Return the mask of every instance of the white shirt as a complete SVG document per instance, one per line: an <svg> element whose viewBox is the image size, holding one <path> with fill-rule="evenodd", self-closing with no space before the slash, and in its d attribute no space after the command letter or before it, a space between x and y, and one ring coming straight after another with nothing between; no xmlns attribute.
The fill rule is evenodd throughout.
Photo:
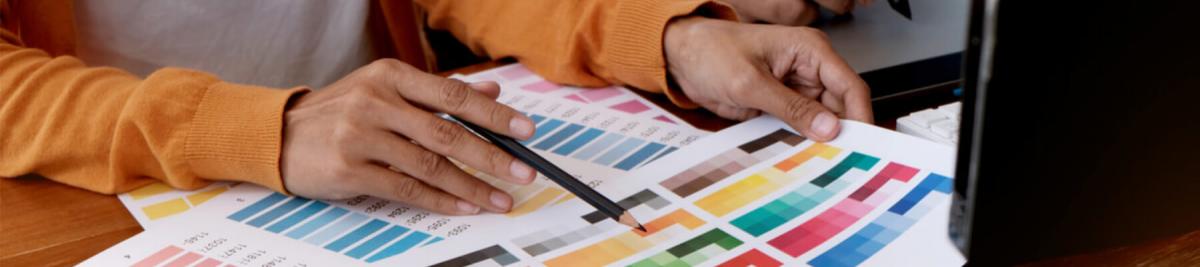
<svg viewBox="0 0 1200 267"><path fill-rule="evenodd" d="M283 88L305 85L317 89L331 83L375 58L367 30L368 0L76 0L75 7L77 38L76 54L90 66L110 66L123 69L143 77L162 67L179 67L199 70L215 74L224 80L237 83Z"/></svg>

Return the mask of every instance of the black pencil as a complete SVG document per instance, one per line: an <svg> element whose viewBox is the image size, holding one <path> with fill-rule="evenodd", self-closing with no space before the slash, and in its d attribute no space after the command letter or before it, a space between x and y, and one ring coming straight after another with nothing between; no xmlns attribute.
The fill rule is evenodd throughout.
<svg viewBox="0 0 1200 267"><path fill-rule="evenodd" d="M443 118L447 118L460 124L535 169L559 185L619 223L638 229L645 232L645 228L624 209L617 204L534 152L530 150L512 138L498 134L469 122L450 115L444 115Z"/></svg>

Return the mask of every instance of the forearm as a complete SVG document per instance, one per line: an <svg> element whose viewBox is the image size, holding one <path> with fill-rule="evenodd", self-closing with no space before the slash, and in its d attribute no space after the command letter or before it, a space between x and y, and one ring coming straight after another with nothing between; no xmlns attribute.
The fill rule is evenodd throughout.
<svg viewBox="0 0 1200 267"><path fill-rule="evenodd" d="M88 67L72 57L50 57L39 50L17 46L12 35L7 34L0 47L0 177L12 177L33 173L64 183L103 193L123 192L156 180L163 180L176 187L193 188L205 185L206 178L254 182L282 191L278 165L282 123L282 112L288 97L298 90L283 91L225 83L208 74L183 69L166 69L154 72L144 80L114 68Z"/></svg>
<svg viewBox="0 0 1200 267"><path fill-rule="evenodd" d="M667 24L672 18L689 15L700 15L728 19L736 19L731 9L717 2L698 0L592 0L569 1L547 0L522 1L454 0L418 0L429 12L430 27L449 30L460 40L477 53L495 58L514 57L539 74L554 82L586 86L602 86L612 84L628 85L654 92L662 92L668 89L662 39ZM668 95L679 104L682 99L668 91Z"/></svg>

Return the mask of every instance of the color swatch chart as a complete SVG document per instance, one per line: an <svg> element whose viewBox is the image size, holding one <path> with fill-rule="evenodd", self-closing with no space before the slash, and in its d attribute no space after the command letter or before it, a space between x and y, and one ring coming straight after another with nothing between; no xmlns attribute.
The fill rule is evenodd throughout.
<svg viewBox="0 0 1200 267"><path fill-rule="evenodd" d="M625 87L617 86L598 88L585 88L556 84L546 80L523 65L518 63L458 78L468 81L497 81L505 91L519 91L523 94L531 94L551 98L566 100L572 103L599 107L618 112L627 116L660 121L675 124L687 124L683 120L664 110Z"/></svg>
<svg viewBox="0 0 1200 267"><path fill-rule="evenodd" d="M503 98L523 100L522 96L553 98L562 101L559 106L583 107L613 116L623 117L627 120L642 120L659 122L672 128L684 129L694 133L704 133L691 127L678 118L625 88L613 87L598 89L586 89L555 85L545 81L518 63L468 76L457 76L464 80L493 80L501 83L504 89ZM219 182L197 190L187 191L177 190L164 183L158 182L143 187L131 192L119 195L121 201L143 228L154 228L161 219L181 214L226 191L231 183ZM574 156L613 168L629 170L676 149L680 144L655 143L649 140L643 141L644 146L634 154L626 155L621 154L622 150L608 152L598 145L589 150L578 147L591 142L581 138L600 133L598 128L580 129L582 136L565 142L554 149L555 154L569 154L581 150ZM632 149L633 139L617 139L617 134L598 136L597 143L610 142L622 149ZM561 132L557 138L543 141L538 147L547 150L557 144L549 141L569 137L567 132ZM552 125L573 129L578 125L560 119L538 119L548 121L560 121ZM547 118L524 106L512 106L540 118ZM538 133L545 133L550 130L539 129ZM680 135L681 140L689 137ZM534 105L528 108L536 108L540 106Z"/></svg>
<svg viewBox="0 0 1200 267"><path fill-rule="evenodd" d="M277 193L273 193L248 206L226 217L226 218L246 225L307 243L327 250L370 263L403 253L415 247L439 241L443 238L433 236L429 233L390 223L320 201L316 201L301 197L290 197Z"/></svg>
<svg viewBox="0 0 1200 267"><path fill-rule="evenodd" d="M422 260L399 257L394 260L416 260L420 263L438 266L498 265L571 266L748 266L775 266L800 263L815 266L902 265L915 266L960 266L963 260L946 235L951 178L943 175L952 171L954 152L949 148L856 122L844 121L842 137L830 143L815 143L784 129L788 127L774 118L759 118L722 131L636 171L626 181L597 188L606 195L626 195L618 204L629 209L647 228L646 232L630 229L575 203L555 206L515 219L524 231L489 231L469 240L453 240L429 247L418 255Z"/></svg>

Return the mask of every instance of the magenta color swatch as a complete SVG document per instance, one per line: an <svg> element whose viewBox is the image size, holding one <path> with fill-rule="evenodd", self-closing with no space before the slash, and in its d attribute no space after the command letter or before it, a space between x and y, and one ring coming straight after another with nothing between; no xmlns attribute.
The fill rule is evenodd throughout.
<svg viewBox="0 0 1200 267"><path fill-rule="evenodd" d="M677 123L673 120L669 118L664 115L659 115L653 118L653 119L669 123L674 124L676 124Z"/></svg>
<svg viewBox="0 0 1200 267"><path fill-rule="evenodd" d="M546 81L541 81L534 83L528 84L521 87L526 90L540 93L544 93L557 90L561 88L560 86L550 82Z"/></svg>
<svg viewBox="0 0 1200 267"><path fill-rule="evenodd" d="M566 99L568 99L584 103L588 103L589 102L576 94L573 94L565 96Z"/></svg>
<svg viewBox="0 0 1200 267"><path fill-rule="evenodd" d="M613 109L618 110L632 114L636 114L651 109L635 99L631 100L618 104L614 105L609 108Z"/></svg>

